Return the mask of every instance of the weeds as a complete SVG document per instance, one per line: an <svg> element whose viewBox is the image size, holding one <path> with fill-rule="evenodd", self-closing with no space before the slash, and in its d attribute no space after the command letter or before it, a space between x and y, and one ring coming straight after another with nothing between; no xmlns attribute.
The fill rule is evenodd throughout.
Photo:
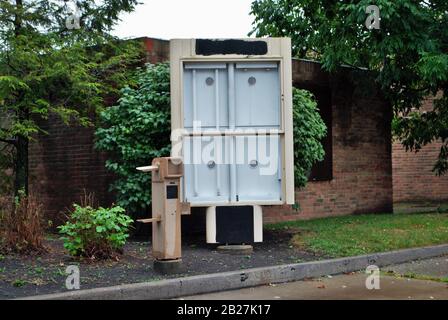
<svg viewBox="0 0 448 320"><path fill-rule="evenodd" d="M25 286L28 282L25 280L21 279L17 279L13 281L12 284L15 287L21 287Z"/></svg>
<svg viewBox="0 0 448 320"><path fill-rule="evenodd" d="M12 201L11 198L2 198L0 205L0 249L4 252L12 252L28 254L31 253L41 253L47 251L43 243L45 232L43 221L43 214L42 205L34 195L26 196L23 192Z"/></svg>

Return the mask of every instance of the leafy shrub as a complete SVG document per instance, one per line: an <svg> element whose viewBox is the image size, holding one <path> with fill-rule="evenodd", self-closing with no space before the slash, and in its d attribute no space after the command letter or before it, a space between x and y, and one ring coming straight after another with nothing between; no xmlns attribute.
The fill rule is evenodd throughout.
<svg viewBox="0 0 448 320"><path fill-rule="evenodd" d="M3 197L0 202L0 244L1 250L5 252L30 253L40 253L46 251L43 241L45 237L45 230L43 220L43 214L42 205L34 195L25 195L24 191L19 191L19 196L15 197L14 200L9 197Z"/></svg>
<svg viewBox="0 0 448 320"><path fill-rule="evenodd" d="M143 174L134 168L151 163L152 159L156 157L168 156L170 152L170 103L169 66L165 63L156 65L148 64L145 68L138 71L136 88L125 87L121 91L121 97L118 105L108 108L101 113L102 127L96 130L97 148L108 152L114 156L106 161L106 167L117 175L117 179L111 186L112 191L116 192L117 204L125 208L132 213L147 213L151 202L151 179L149 174Z"/></svg>
<svg viewBox="0 0 448 320"><path fill-rule="evenodd" d="M327 128L318 111L317 104L313 96L309 91L300 89L293 89L293 124L294 146L294 156L295 186L302 189L307 183L309 174L314 163L324 159L325 152L321 143L321 139L325 137L327 133Z"/></svg>
<svg viewBox="0 0 448 320"><path fill-rule="evenodd" d="M68 221L63 225L58 227L60 232L63 236L61 238L64 242L64 248L68 250L71 255L76 256L88 257L92 259L100 259L111 258L122 252L122 248L125 244L126 240L129 236L128 232L129 228L133 221L130 217L124 214L125 210L118 206L110 208L101 208L95 209L89 206L84 207L74 204L74 210L71 214Z"/></svg>
<svg viewBox="0 0 448 320"><path fill-rule="evenodd" d="M150 163L154 157L168 156L170 152L170 111L169 64L163 63L158 65L147 64L146 69L140 70L138 76L137 87L134 89L127 87L121 90L122 95L118 105L103 111L101 115L102 126L96 130L97 141L96 146L101 150L108 151L112 156L106 163L106 167L117 175L117 179L111 186L113 190L117 192L117 203L133 213L147 212L151 202L151 188L150 175L138 172L135 167ZM315 162L323 160L324 152L320 139L326 135L326 127L318 112L317 105L312 94L306 90L294 89L293 97L295 176L296 187L305 187L312 166Z"/></svg>

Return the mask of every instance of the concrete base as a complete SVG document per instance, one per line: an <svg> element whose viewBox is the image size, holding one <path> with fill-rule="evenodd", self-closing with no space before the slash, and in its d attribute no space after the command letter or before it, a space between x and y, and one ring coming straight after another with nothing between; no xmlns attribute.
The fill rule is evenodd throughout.
<svg viewBox="0 0 448 320"><path fill-rule="evenodd" d="M240 255L251 254L253 251L253 246L251 245L221 245L217 247L217 251L221 253L224 253L236 255Z"/></svg>
<svg viewBox="0 0 448 320"><path fill-rule="evenodd" d="M182 273L182 259L176 259L174 260L154 260L153 267L154 265L154 270L162 274L175 274Z"/></svg>

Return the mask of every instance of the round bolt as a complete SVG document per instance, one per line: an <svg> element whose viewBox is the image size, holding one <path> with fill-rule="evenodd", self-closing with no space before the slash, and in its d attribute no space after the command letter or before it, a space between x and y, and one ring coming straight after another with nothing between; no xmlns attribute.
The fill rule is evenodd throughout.
<svg viewBox="0 0 448 320"><path fill-rule="evenodd" d="M256 78L255 77L251 77L248 79L248 83L251 85L255 85L256 81Z"/></svg>
<svg viewBox="0 0 448 320"><path fill-rule="evenodd" d="M212 160L210 160L207 164L208 168L212 169L213 168L215 167L215 162Z"/></svg>
<svg viewBox="0 0 448 320"><path fill-rule="evenodd" d="M258 165L258 161L256 160L251 160L249 164L250 166L250 167L254 168Z"/></svg>

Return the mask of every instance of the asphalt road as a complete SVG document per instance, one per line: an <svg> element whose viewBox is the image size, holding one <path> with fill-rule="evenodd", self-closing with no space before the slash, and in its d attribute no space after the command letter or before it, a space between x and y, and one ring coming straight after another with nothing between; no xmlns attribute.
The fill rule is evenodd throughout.
<svg viewBox="0 0 448 320"><path fill-rule="evenodd" d="M366 289L366 280L369 275L360 272L356 273L324 277L317 279L265 286L185 297L181 298L187 300L199 300L208 299L225 300L234 299L238 300L265 299L337 299L362 300L367 299L420 300L424 299L433 300L448 300L448 283L441 281L448 278L448 256L446 256L382 268L379 279L379 289ZM406 278L399 275L406 275Z"/></svg>

